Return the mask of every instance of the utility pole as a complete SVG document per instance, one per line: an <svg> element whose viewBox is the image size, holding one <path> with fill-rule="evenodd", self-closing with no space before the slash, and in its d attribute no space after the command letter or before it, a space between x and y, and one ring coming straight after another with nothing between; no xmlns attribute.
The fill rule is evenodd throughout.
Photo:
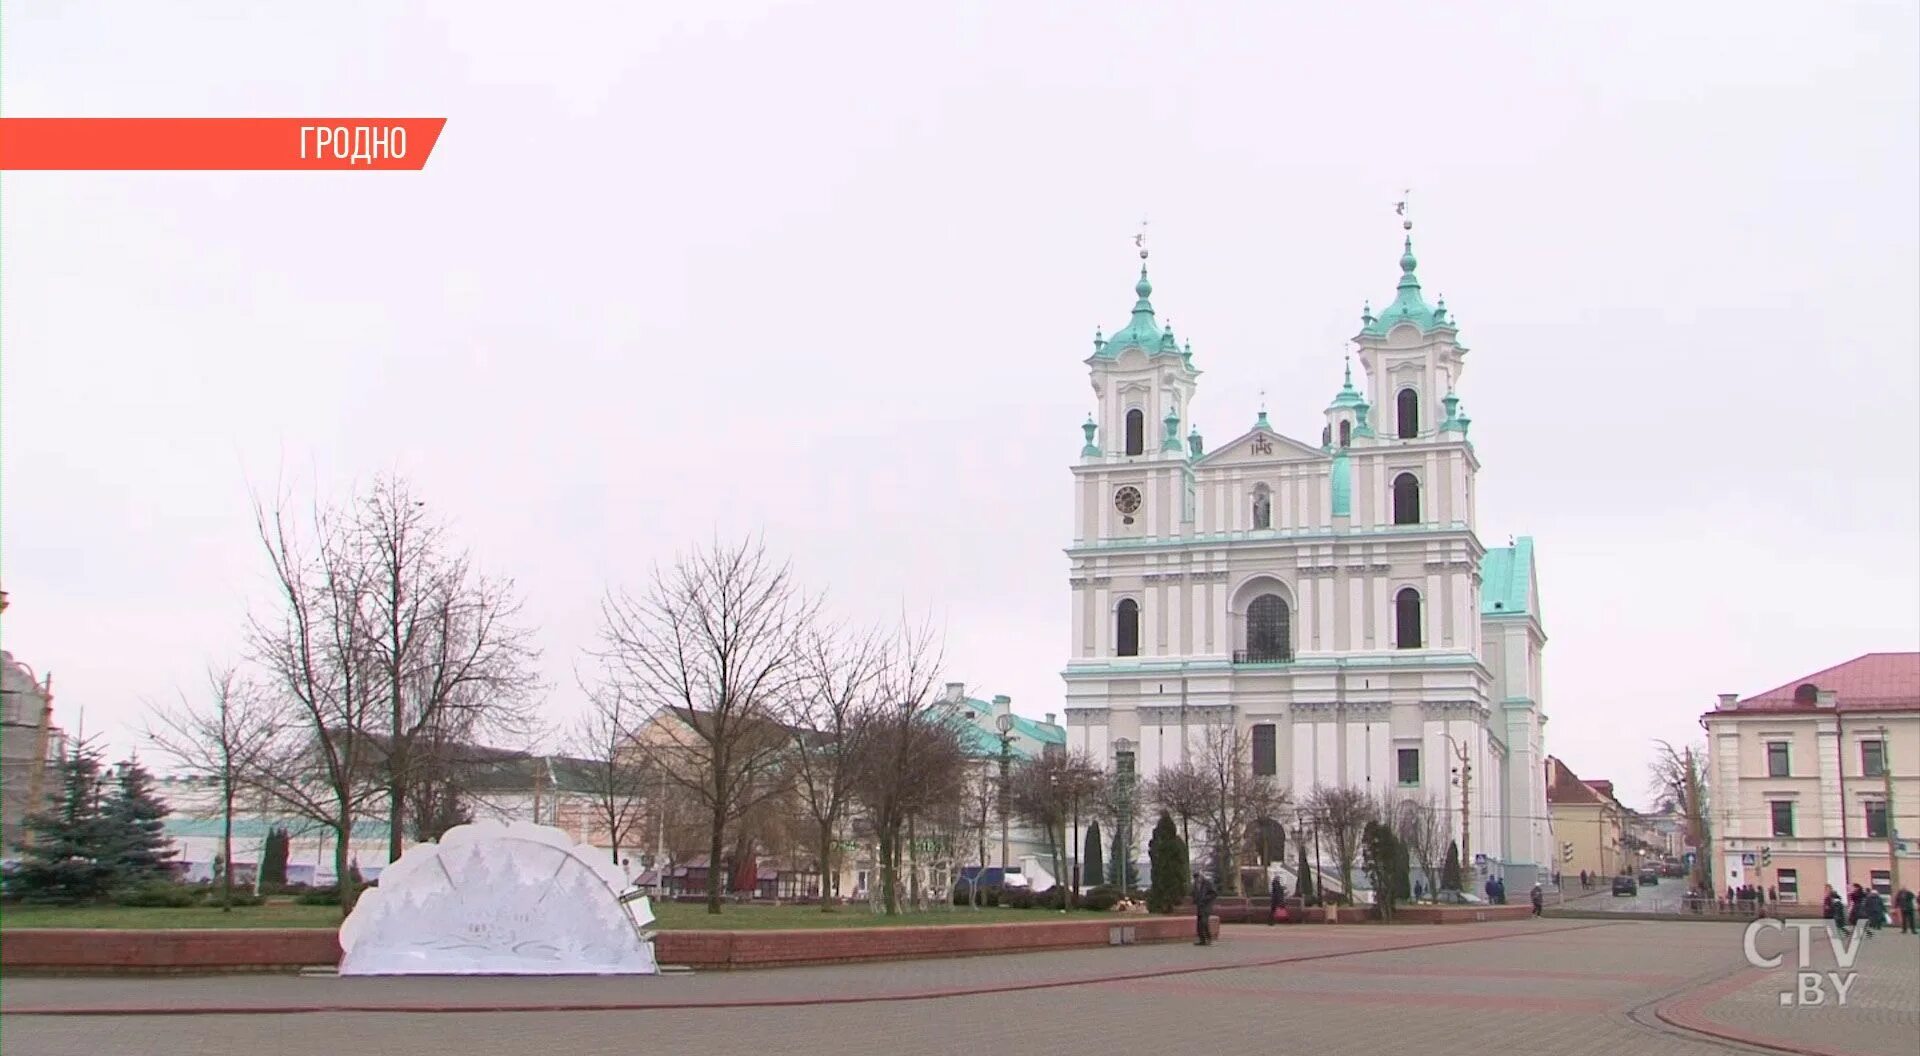
<svg viewBox="0 0 1920 1056"><path fill-rule="evenodd" d="M1462 821L1461 831L1460 852L1463 868L1470 868L1472 863L1470 848L1470 787L1471 765L1467 748L1447 732L1442 734L1453 745L1459 765L1458 771L1460 776Z"/></svg>
<svg viewBox="0 0 1920 1056"><path fill-rule="evenodd" d="M1001 828L1001 853L1002 885L1006 884L1006 872L1009 862L1010 845L1009 832L1009 781L1012 717L1010 713L1001 715L996 721L1000 736L1001 749L999 764L1000 768L999 801Z"/></svg>
<svg viewBox="0 0 1920 1056"><path fill-rule="evenodd" d="M1896 893L1901 890L1900 867L1898 858L1897 817L1890 754L1890 738L1888 728L1882 725L1879 729L1882 777L1884 782L1887 824L1886 835L1890 865L1890 892Z"/></svg>

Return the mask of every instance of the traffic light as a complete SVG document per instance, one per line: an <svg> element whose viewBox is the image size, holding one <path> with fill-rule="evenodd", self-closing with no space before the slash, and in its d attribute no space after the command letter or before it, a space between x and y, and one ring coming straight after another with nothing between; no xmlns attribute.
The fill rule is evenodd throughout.
<svg viewBox="0 0 1920 1056"><path fill-rule="evenodd" d="M1760 864L1763 868L1771 866L1771 850L1770 846L1763 846L1760 858Z"/></svg>

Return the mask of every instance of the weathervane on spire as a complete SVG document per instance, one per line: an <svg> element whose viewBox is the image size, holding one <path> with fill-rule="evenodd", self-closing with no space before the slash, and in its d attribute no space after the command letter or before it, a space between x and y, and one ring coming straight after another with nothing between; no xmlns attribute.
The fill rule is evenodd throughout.
<svg viewBox="0 0 1920 1056"><path fill-rule="evenodd" d="M1133 238L1140 257L1143 261L1148 259L1149 253L1145 243L1146 237L1146 228L1149 224L1149 220L1143 219L1140 223L1140 229Z"/></svg>
<svg viewBox="0 0 1920 1056"><path fill-rule="evenodd" d="M1412 221L1406 217L1406 211L1411 192L1411 188L1403 190L1403 197L1395 203L1396 215L1402 218L1403 229L1410 231L1412 226Z"/></svg>

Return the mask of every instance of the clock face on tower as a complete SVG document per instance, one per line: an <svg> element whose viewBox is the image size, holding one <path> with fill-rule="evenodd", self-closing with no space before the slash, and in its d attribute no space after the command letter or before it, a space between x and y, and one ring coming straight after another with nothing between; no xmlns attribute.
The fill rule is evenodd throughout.
<svg viewBox="0 0 1920 1056"><path fill-rule="evenodd" d="M1140 491L1135 486L1123 486L1116 491L1114 497L1115 508L1122 514L1129 517L1140 509L1142 498Z"/></svg>

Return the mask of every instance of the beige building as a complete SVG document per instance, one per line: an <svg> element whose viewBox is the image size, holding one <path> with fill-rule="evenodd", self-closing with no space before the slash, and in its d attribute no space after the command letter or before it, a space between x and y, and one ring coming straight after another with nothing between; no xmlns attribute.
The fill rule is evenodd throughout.
<svg viewBox="0 0 1920 1056"><path fill-rule="evenodd" d="M1582 781L1562 760L1549 755L1546 766L1546 797L1550 812L1563 886L1576 883L1581 871L1604 878L1621 872L1627 861L1624 844L1626 812L1610 793L1610 783Z"/></svg>
<svg viewBox="0 0 1920 1056"><path fill-rule="evenodd" d="M1708 731L1710 812L1718 887L1748 884L1777 888L1782 899L1818 900L1826 885L1868 884L1884 892L1920 886L1920 694L1920 653L1871 653L1745 699L1726 693L1702 720Z"/></svg>

